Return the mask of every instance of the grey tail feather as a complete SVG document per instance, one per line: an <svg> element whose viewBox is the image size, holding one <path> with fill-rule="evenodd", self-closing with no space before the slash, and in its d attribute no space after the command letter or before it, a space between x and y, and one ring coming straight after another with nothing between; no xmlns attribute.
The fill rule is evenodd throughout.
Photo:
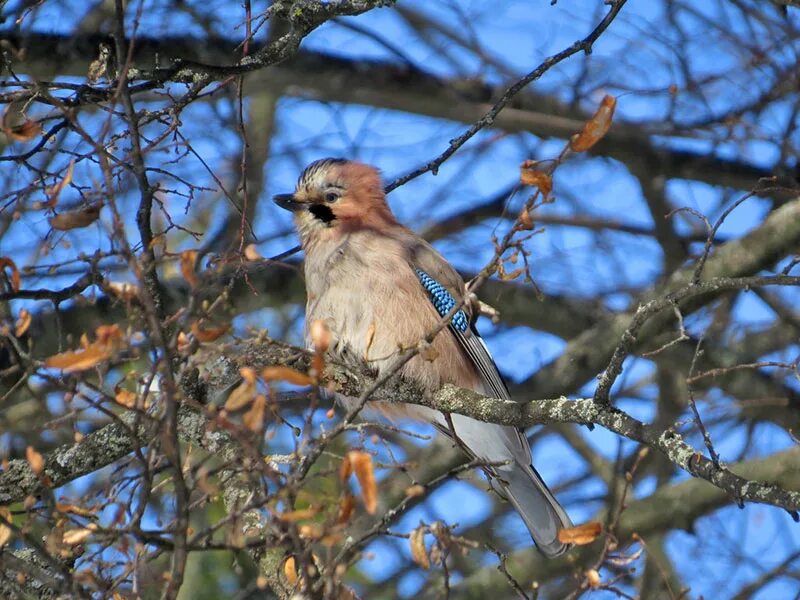
<svg viewBox="0 0 800 600"><path fill-rule="evenodd" d="M572 521L533 467L525 464L516 463L508 468L498 470L499 484L506 496L521 516L538 548L550 558L561 555L569 549L570 545L558 541L558 529L573 527Z"/></svg>

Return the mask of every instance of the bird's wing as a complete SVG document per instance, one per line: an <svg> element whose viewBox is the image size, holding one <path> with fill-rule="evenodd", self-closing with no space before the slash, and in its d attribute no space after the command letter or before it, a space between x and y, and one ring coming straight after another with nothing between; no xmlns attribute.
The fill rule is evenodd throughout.
<svg viewBox="0 0 800 600"><path fill-rule="evenodd" d="M462 302L466 294L466 288L460 276L430 244L417 238L411 248L410 262L422 286L427 292L430 299L440 316L445 316L457 305ZM475 319L472 304L467 300L452 318L449 329L473 364L479 374L487 395L503 399L510 399L509 391L474 323Z"/></svg>
<svg viewBox="0 0 800 600"><path fill-rule="evenodd" d="M558 556L571 547L558 539L558 530L573 527L570 519L534 468L530 464L530 448L524 433L518 428L486 423L458 414L451 414L449 418L439 417L434 423L444 434L456 438L467 453L483 460L504 464L486 468L492 487L509 500L520 514L539 548L548 556ZM466 291L463 281L453 268L426 242L415 237L410 258L410 264L439 314L444 317L464 298ZM510 394L486 346L475 329L471 304L466 303L451 319L450 330L479 373L486 394L510 400Z"/></svg>

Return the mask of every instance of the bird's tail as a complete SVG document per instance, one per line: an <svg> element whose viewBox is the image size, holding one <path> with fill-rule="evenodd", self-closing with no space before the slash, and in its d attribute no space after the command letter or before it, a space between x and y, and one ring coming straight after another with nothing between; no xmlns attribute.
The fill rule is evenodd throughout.
<svg viewBox="0 0 800 600"><path fill-rule="evenodd" d="M515 462L515 463L496 470L496 478L493 482L513 505L522 518L538 548L549 557L555 557L564 553L571 546L558 541L558 530L573 527L570 518L532 466Z"/></svg>
<svg viewBox="0 0 800 600"><path fill-rule="evenodd" d="M453 427L460 446L473 456L496 465L487 468L492 487L512 504L524 521L535 543L544 554L550 557L558 556L568 550L571 545L561 543L558 539L558 529L573 527L570 518L530 463L531 452L526 438L516 428L481 422L462 415L452 414L448 424L439 412L430 411L431 420L446 434L453 437Z"/></svg>

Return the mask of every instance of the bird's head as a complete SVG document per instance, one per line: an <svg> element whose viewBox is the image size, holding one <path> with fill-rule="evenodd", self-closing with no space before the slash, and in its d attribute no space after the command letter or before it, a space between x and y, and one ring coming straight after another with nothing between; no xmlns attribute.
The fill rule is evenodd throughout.
<svg viewBox="0 0 800 600"><path fill-rule="evenodd" d="M333 238L338 234L367 228L378 229L395 225L396 221L387 205L379 172L373 167L361 163L335 158L326 158L314 162L307 166L300 176L294 193L276 195L273 200L283 208L293 212L296 226L304 241L325 237Z"/></svg>

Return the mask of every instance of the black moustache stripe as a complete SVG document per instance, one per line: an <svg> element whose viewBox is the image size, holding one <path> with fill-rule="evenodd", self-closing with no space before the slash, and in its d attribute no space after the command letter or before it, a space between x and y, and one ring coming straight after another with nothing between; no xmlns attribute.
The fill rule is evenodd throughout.
<svg viewBox="0 0 800 600"><path fill-rule="evenodd" d="M309 208L309 212L316 218L326 224L329 224L336 219L336 217L330 207L322 204L314 204Z"/></svg>

